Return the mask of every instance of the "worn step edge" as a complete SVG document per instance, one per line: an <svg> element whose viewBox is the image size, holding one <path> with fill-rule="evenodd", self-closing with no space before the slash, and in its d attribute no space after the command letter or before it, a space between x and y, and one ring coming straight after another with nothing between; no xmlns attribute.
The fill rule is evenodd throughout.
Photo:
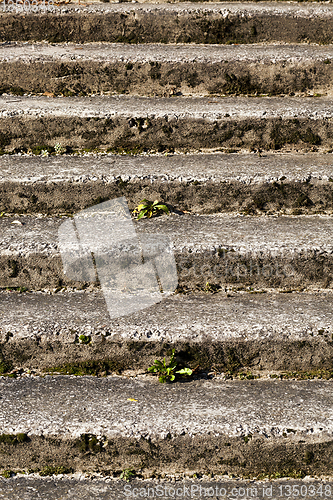
<svg viewBox="0 0 333 500"><path fill-rule="evenodd" d="M329 216L305 216L257 217L222 214L204 215L173 214L149 219L133 220L134 227L142 244L149 244L153 235L161 234L169 246L163 248L175 256L178 284L184 290L210 285L217 286L231 285L243 289L247 286L254 286L265 289L270 288L289 290L295 289L328 288L332 287L332 241L333 219ZM30 289L57 288L65 286L86 286L89 282L83 282L84 276L79 273L76 281L73 274L65 276L60 253L58 230L61 224L67 223L68 218L23 216L17 218L1 217L2 238L0 242L0 258L1 266L0 287L26 287ZM95 243L94 252L106 259L115 258L114 250L103 236L104 240ZM65 241L61 248L63 255L72 248L66 248Z"/></svg>
<svg viewBox="0 0 333 500"><path fill-rule="evenodd" d="M199 214L219 212L242 211L246 213L274 213L283 211L294 214L321 212L331 213L333 208L333 156L316 154L299 155L263 154L259 157L253 154L168 155L144 156L98 155L90 153L79 157L67 155L50 156L46 158L34 156L3 155L1 159L0 182L0 213L35 213L54 214L73 213L104 200L125 196L130 210L134 210L142 199L157 199L168 204L171 210L185 210Z"/></svg>
<svg viewBox="0 0 333 500"><path fill-rule="evenodd" d="M166 385L144 380L128 380L120 378L60 377L30 378L0 379L2 406L0 417L0 427L3 434L22 435L2 440L0 466L5 469L45 467L46 457L53 463L79 470L109 471L130 468L160 472L193 471L201 473L209 469L211 473L233 473L240 476L292 470L306 474L329 474L331 470L331 452L333 444L332 403L332 381L257 381L229 382L195 381L185 384Z"/></svg>
<svg viewBox="0 0 333 500"><path fill-rule="evenodd" d="M164 45L150 44L134 45L112 44L54 45L43 44L29 45L18 43L2 45L0 53L0 92L36 94L45 93L71 95L114 93L150 96L229 94L270 94L274 95L294 93L299 94L332 94L333 66L333 46L283 45L264 46L260 45L227 46L217 45Z"/></svg>
<svg viewBox="0 0 333 500"><path fill-rule="evenodd" d="M114 372L143 373L158 358L169 353L174 347L179 362L192 368L199 366L201 371L239 372L249 370L259 373L289 371L296 377L303 376L301 372L308 371L308 377L333 375L333 364L332 293L255 294L251 293L182 296L174 295L150 307L122 317L110 319L102 293L73 292L60 292L56 294L0 292L0 327L1 369L3 374L21 370L32 370L36 372L55 371L74 373L91 373ZM88 345L78 340L81 335Z"/></svg>
<svg viewBox="0 0 333 500"><path fill-rule="evenodd" d="M0 41L47 41L53 43L59 43L69 41L78 43L98 41L136 43L251 43L274 41L293 43L307 42L314 43L332 43L333 37L332 17L333 9L331 4L304 4L275 2L271 3L231 3L212 4L208 3L153 4L96 4L87 6L69 5L57 8L55 13L37 14L26 12L20 14L4 12L0 18ZM100 29L94 29L97 23Z"/></svg>
<svg viewBox="0 0 333 500"><path fill-rule="evenodd" d="M216 97L212 100L197 97L153 98L126 96L115 97L109 96L85 98L74 97L67 98L23 97L0 97L0 123L2 128L0 145L3 150L17 151L60 142L64 146L72 148L101 148L105 150L144 149L161 151L177 149L183 151L214 148L277 149L294 147L306 151L312 149L325 151L333 146L332 138L333 130L333 100L328 98L246 98Z"/></svg>

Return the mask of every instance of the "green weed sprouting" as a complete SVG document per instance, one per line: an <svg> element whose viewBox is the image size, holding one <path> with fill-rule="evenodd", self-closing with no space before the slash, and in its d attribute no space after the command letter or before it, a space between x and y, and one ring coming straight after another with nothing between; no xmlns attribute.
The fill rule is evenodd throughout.
<svg viewBox="0 0 333 500"><path fill-rule="evenodd" d="M152 202L146 199L143 199L138 206L134 209L133 214L138 214L137 218L138 220L144 217L146 217L151 218L152 216L160 214L162 211L169 215L169 210L166 205L163 204L156 200Z"/></svg>
<svg viewBox="0 0 333 500"><path fill-rule="evenodd" d="M175 349L172 349L172 355L171 353L170 361L168 365L166 363L166 359L164 358L163 362L159 361L160 360L155 360L154 365L148 368L148 371L154 373L159 373L159 382L164 383L168 381L172 382L176 379L176 374L183 375L191 376L193 371L189 368L184 368L180 370L176 371L177 363L174 359L175 353Z"/></svg>

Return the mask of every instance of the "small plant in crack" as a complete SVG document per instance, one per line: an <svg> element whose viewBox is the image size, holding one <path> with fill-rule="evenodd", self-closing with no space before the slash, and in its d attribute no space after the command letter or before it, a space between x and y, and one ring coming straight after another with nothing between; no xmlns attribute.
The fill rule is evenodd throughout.
<svg viewBox="0 0 333 500"><path fill-rule="evenodd" d="M91 340L91 337L89 336L83 335L83 334L79 336L79 340L81 344L89 344Z"/></svg>
<svg viewBox="0 0 333 500"><path fill-rule="evenodd" d="M129 482L134 476L135 478L135 473L133 469L124 469L120 475L120 479L122 479L127 482Z"/></svg>
<svg viewBox="0 0 333 500"><path fill-rule="evenodd" d="M55 152L56 154L60 154L64 152L65 149L62 147L60 143L56 143L54 147Z"/></svg>
<svg viewBox="0 0 333 500"><path fill-rule="evenodd" d="M189 368L184 368L180 370L176 371L177 363L174 358L175 356L175 349L173 349L170 359L169 364L166 363L166 359L164 357L163 362L155 359L154 365L148 368L148 371L154 373L158 373L159 377L159 382L164 383L168 381L172 382L176 379L176 374L183 375L191 376L193 371Z"/></svg>
<svg viewBox="0 0 333 500"><path fill-rule="evenodd" d="M168 215L169 215L169 210L166 205L161 203L157 200L153 202L146 199L143 199L138 206L134 209L133 214L138 214L137 217L138 220L144 217L146 217L150 218L156 215L158 215L164 212Z"/></svg>

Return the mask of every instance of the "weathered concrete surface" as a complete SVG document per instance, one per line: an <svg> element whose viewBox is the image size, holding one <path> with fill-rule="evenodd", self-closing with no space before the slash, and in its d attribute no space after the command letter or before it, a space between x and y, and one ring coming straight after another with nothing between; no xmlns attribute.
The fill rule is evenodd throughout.
<svg viewBox="0 0 333 500"><path fill-rule="evenodd" d="M78 474L68 477L41 477L37 475L13 477L9 479L0 478L2 500L40 500L54 500L60 497L65 500L73 499L92 500L119 500L125 498L136 498L140 493L152 496L153 494L162 500L168 500L173 497L173 492L186 496L203 500L212 492L221 493L220 497L228 499L236 493L243 496L244 492L260 500L266 500L271 487L273 495L277 495L281 492L298 491L303 485L303 500L311 500L316 492L325 492L325 486L327 494L332 491L333 483L328 481L308 478L295 480L291 479L270 481L244 481L237 479L221 478L209 479L205 476L203 479L143 480L132 479L128 485L123 480L98 477L97 473L89 476Z"/></svg>
<svg viewBox="0 0 333 500"><path fill-rule="evenodd" d="M331 214L333 207L333 159L330 154L323 155L310 153L303 155L264 154L260 157L254 154L228 154L149 156L92 155L87 156L52 156L45 158L34 156L2 155L0 163L0 213L39 213L50 214L73 213L104 200L125 196L132 211L142 199L160 200L168 204L171 210L183 210L201 214L219 212L242 211L246 213L274 213L283 211L294 214L326 212Z"/></svg>
<svg viewBox="0 0 333 500"><path fill-rule="evenodd" d="M244 492L260 500L266 500L271 487L273 495L277 495L281 492L298 491L303 485L303 500L311 500L316 492L320 495L320 491L329 493L333 487L332 482L312 479L295 480L291 479L270 481L242 481L237 479L233 480L228 478L209 480L207 478L191 480L131 480L130 485L121 480L107 478L103 479L94 474L91 479L78 474L71 477L63 477L41 478L36 475L29 477L20 476L7 479L0 478L1 490L3 500L19 500L23 498L27 500L53 500L60 495L62 499L103 500L119 500L123 498L135 498L139 493L154 494L162 500L168 500L173 497L173 492L183 493L184 497L203 499L213 492L223 495L229 499L236 492L242 496Z"/></svg>
<svg viewBox="0 0 333 500"><path fill-rule="evenodd" d="M311 148L321 147L325 151L333 146L333 100L326 98L307 99L301 98L224 98L216 97L212 99L192 97L158 98L100 96L87 98L62 98L20 97L0 97L0 147L4 150L13 151L50 145L54 146L58 142L67 147L76 148L101 148L115 151L127 149L163 151L177 149L185 151L214 148L277 149L294 147L307 151Z"/></svg>
<svg viewBox="0 0 333 500"><path fill-rule="evenodd" d="M122 480L108 477L104 479L93 473L90 477L79 473L71 476L50 477L40 477L36 474L25 477L21 475L10 479L0 478L1 492L3 500L40 500L53 500L57 497L65 500L69 499L96 500L119 500L125 498L137 498L140 493L152 496L153 494L162 500L170 500L177 492L185 497L201 500L209 497L210 493L215 492L222 498L228 499L236 494L240 495L244 493L260 500L266 500L271 487L273 495L291 491L297 492L303 485L302 496L303 500L311 500L317 491L325 493L325 486L327 495L332 491L333 483L327 480L313 479L309 478L296 480L292 479L267 481L243 481L238 479L220 478L209 479L205 476L201 479L143 480L132 479L128 485Z"/></svg>
<svg viewBox="0 0 333 500"><path fill-rule="evenodd" d="M46 465L70 467L77 471L87 470L91 472L116 471L131 467L149 472L166 473L208 471L215 474L255 475L262 473L301 471L310 474L329 474L332 469L333 426L332 417L333 394L331 381L303 381L299 382L275 381L229 382L195 381L184 384L165 385L145 380L127 380L122 378L60 377L0 379L1 401L0 426L4 434L26 433L28 438L1 443L0 467L4 469L41 468Z"/></svg>
<svg viewBox="0 0 333 500"><path fill-rule="evenodd" d="M146 4L97 4L85 6L69 5L57 9L56 14L2 13L0 20L0 41L47 41L53 43L59 43L69 41L77 43L100 41L111 42L138 43L254 43L266 41L282 41L288 43L300 43L305 42L330 44L333 39L332 14L333 8L330 4L264 3L244 3L198 3L160 4L156 5Z"/></svg>
<svg viewBox="0 0 333 500"><path fill-rule="evenodd" d="M56 294L0 292L0 365L3 373L14 370L29 369L41 373L52 368L59 367L58 371L64 372L74 370L88 373L143 372L159 357L164 356L174 347L177 354L177 362L192 368L199 366L201 372L215 370L237 372L251 370L262 374L268 371L314 372L320 370L333 370L332 321L333 297L331 293L256 294L244 293L183 295L174 295L151 307L124 317L110 319L101 291L95 293L73 292L60 292ZM81 345L78 339L80 335L90 336L91 345Z"/></svg>
<svg viewBox="0 0 333 500"><path fill-rule="evenodd" d="M134 224L139 236L144 242L144 234L165 234L170 238L173 245L177 267L179 286L184 289L195 289L209 284L252 286L287 289L330 288L333 283L332 239L333 221L330 216L270 217L243 217L236 215L218 214L205 216L172 214L150 219L134 220ZM46 218L23 217L15 219L24 225L12 224L14 218L1 218L0 260L1 264L0 287L14 287L23 286L32 289L40 289L73 285L82 287L86 283L70 281L64 273L58 243L58 228L66 218ZM104 256L105 249L101 247Z"/></svg>
<svg viewBox="0 0 333 500"><path fill-rule="evenodd" d="M37 94L47 92L55 94L74 95L105 93L133 94L147 96L235 94L269 94L273 95L295 93L304 95L318 93L332 95L333 67L333 46L287 45L182 45L143 44L139 45L113 44L50 45L41 43L30 45L19 43L5 43L0 48L0 92Z"/></svg>

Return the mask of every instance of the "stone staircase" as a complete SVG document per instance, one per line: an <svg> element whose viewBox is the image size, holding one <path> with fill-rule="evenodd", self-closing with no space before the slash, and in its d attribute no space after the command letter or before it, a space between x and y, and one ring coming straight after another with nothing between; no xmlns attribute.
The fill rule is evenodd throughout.
<svg viewBox="0 0 333 500"><path fill-rule="evenodd" d="M329 3L101 3L57 5L53 14L2 12L0 18L0 227L0 483L1 499L122 499L136 488L151 488L160 499L172 498L171 488L183 488L183 498L297 498L331 498L333 454L332 391L333 363L332 293L333 279L332 241L333 221L333 83L333 6ZM100 284L94 279L79 280L64 272L58 230L81 210L118 198L125 199L131 213L143 198L165 202L171 214L132 222L140 242L159 233L171 238L179 285L174 293L149 307L121 317L111 317ZM170 358L173 348L179 368L190 367L194 375L163 385L147 370L157 359Z"/></svg>

